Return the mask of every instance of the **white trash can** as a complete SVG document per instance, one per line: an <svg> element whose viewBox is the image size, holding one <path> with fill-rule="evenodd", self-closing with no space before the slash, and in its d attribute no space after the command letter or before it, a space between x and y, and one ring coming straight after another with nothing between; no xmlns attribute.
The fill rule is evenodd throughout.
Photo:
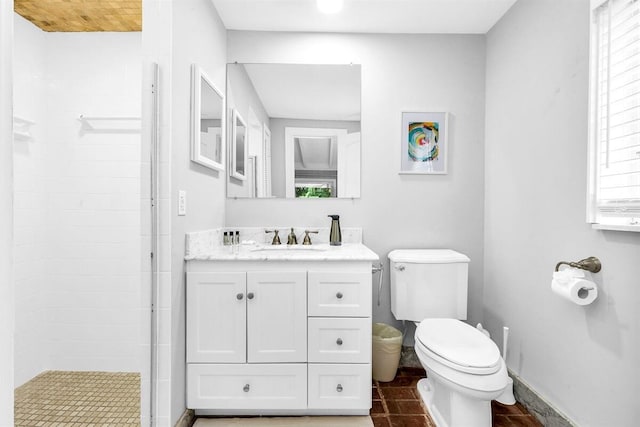
<svg viewBox="0 0 640 427"><path fill-rule="evenodd" d="M389 325L381 323L374 323L372 329L372 376L374 380L385 382L391 381L395 378L400 359L403 339L401 331Z"/></svg>

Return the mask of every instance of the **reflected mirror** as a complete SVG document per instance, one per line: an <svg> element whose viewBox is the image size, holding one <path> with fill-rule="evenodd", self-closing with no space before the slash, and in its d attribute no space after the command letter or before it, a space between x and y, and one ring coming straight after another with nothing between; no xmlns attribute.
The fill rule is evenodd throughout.
<svg viewBox="0 0 640 427"><path fill-rule="evenodd" d="M231 170L230 176L234 178L242 181L246 180L247 153L246 146L247 134L246 123L238 111L234 109L232 116L232 123Z"/></svg>
<svg viewBox="0 0 640 427"><path fill-rule="evenodd" d="M192 68L191 87L192 85L191 104L191 160L209 168L224 171L224 119L223 115L224 109L224 97L211 81L200 67L194 64Z"/></svg>
<svg viewBox="0 0 640 427"><path fill-rule="evenodd" d="M227 184L227 196L233 198L322 198L326 197L351 198L360 197L360 179L361 145L360 137L361 85L361 67L357 65L247 64L236 63L227 65L227 111L242 118L245 139L242 153L237 147L236 136L230 135L230 163L240 161L239 156L243 156L244 171L241 177L230 174ZM236 118L231 118L230 126L237 126Z"/></svg>

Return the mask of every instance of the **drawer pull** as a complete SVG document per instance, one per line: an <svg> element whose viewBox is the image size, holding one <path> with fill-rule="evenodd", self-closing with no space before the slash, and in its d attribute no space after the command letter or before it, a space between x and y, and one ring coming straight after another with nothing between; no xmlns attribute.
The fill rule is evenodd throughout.
<svg viewBox="0 0 640 427"><path fill-rule="evenodd" d="M340 292L339 291L336 295L337 299L341 299L343 298L343 294Z"/></svg>
<svg viewBox="0 0 640 427"><path fill-rule="evenodd" d="M341 345L343 344L343 340L340 338L339 337L336 341L337 345Z"/></svg>
<svg viewBox="0 0 640 427"><path fill-rule="evenodd" d="M249 392L250 390L250 386L249 384L245 384L243 388L244 393L245 392Z"/></svg>
<svg viewBox="0 0 640 427"><path fill-rule="evenodd" d="M336 388L337 392L342 392L343 390L343 386L340 384L338 384Z"/></svg>
<svg viewBox="0 0 640 427"><path fill-rule="evenodd" d="M255 295L253 294L255 293L251 292L247 294L247 298L251 300L252 299L253 299Z"/></svg>
<svg viewBox="0 0 640 427"><path fill-rule="evenodd" d="M244 296L243 293L238 293L236 296L237 300L242 300Z"/></svg>

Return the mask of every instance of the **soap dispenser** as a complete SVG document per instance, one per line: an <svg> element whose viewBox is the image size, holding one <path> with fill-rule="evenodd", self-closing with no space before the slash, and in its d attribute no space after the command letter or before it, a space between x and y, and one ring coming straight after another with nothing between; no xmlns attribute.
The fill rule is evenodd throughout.
<svg viewBox="0 0 640 427"><path fill-rule="evenodd" d="M330 246L341 246L341 232L339 220L339 215L327 215L332 218L331 226L330 231Z"/></svg>

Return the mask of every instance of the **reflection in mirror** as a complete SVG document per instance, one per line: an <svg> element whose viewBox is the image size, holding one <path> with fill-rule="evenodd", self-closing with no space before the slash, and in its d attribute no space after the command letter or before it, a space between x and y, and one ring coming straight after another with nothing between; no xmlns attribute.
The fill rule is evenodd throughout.
<svg viewBox="0 0 640 427"><path fill-rule="evenodd" d="M247 163L246 139L247 133L246 123L240 114L237 110L233 110L232 121L233 119L232 130L232 141L231 154L232 158L231 167L231 177L241 180L246 180L246 174L245 170Z"/></svg>
<svg viewBox="0 0 640 427"><path fill-rule="evenodd" d="M213 84L200 67L194 64L192 68L191 121L191 160L209 168L219 170L224 170L224 119L223 115L224 109L224 96Z"/></svg>
<svg viewBox="0 0 640 427"><path fill-rule="evenodd" d="M254 197L266 198L271 197L344 197L351 198L360 197L360 116L361 82L359 65L244 64L235 63L227 66L227 111L235 110L246 119L245 164L244 179L228 178L226 196L235 198ZM235 149L230 149L230 163L238 154ZM230 136L231 143L235 144L235 137Z"/></svg>
<svg viewBox="0 0 640 427"><path fill-rule="evenodd" d="M285 127L285 151L286 197L308 198L325 197L359 197L360 179L360 132L347 133L346 129L312 128L301 128Z"/></svg>

